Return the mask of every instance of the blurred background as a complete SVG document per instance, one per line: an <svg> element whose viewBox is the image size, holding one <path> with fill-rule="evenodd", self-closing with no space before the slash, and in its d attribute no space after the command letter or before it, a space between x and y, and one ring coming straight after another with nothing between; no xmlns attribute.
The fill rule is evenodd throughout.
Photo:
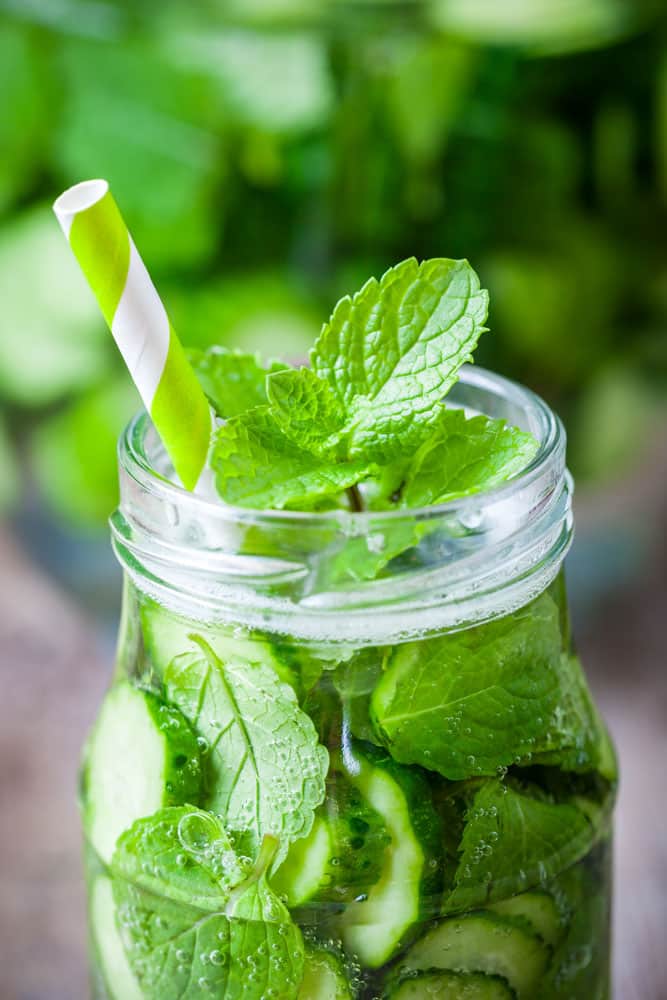
<svg viewBox="0 0 667 1000"><path fill-rule="evenodd" d="M661 0L282 0L164 0L0 0L0 671L0 999L71 1000L85 996L84 936L75 797L75 758L111 670L121 582L108 545L106 520L116 501L115 438L137 404L135 393L50 210L52 198L77 180L104 175L111 186L183 340L194 347L220 343L301 358L338 297L405 256L468 256L491 292L491 334L482 339L478 361L532 386L560 412L568 429L570 464L577 481L578 536L567 566L575 623L588 671L620 747L623 772L617 857L616 978L618 1000L657 1000L667 995L667 860L663 771L667 746L664 618L667 607L667 13Z"/></svg>

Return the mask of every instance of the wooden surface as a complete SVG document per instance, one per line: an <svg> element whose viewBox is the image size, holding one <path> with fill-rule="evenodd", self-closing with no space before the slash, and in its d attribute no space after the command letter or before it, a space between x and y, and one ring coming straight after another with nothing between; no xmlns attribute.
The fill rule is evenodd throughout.
<svg viewBox="0 0 667 1000"><path fill-rule="evenodd" d="M75 606L26 561L11 541L0 531L0 825L0 1000L83 1000L87 996L83 890L81 878L79 828L74 797L79 749L102 695L111 668L96 648L94 633ZM617 819L615 930L615 1000L660 1000L667 995L667 780L667 679L664 630L667 587L657 570L641 589L616 597L580 635L580 648L620 750L623 779ZM657 553L657 565L663 567L663 553Z"/></svg>

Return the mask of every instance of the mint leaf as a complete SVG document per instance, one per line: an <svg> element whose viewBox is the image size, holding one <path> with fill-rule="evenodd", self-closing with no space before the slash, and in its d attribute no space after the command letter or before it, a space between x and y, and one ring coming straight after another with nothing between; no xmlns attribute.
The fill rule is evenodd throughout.
<svg viewBox="0 0 667 1000"><path fill-rule="evenodd" d="M216 484L221 497L229 503L252 507L281 509L287 506L297 507L321 496L335 495L363 479L374 469L372 464L362 460L337 464L327 457L305 449L284 434L270 407L259 407L230 421L216 433L213 446L212 465L216 474Z"/></svg>
<svg viewBox="0 0 667 1000"><path fill-rule="evenodd" d="M207 756L209 788L205 806L223 817L226 827L235 833L241 850L253 857L265 835L275 836L281 842L276 865L286 856L290 842L308 834L312 825L314 812L324 799L328 759L327 749L320 745L312 721L299 707L294 690L279 680L273 670L263 664L230 659L223 662L202 639L198 639L202 653L177 655L165 672L165 684L169 700L179 708L208 745Z"/></svg>
<svg viewBox="0 0 667 1000"><path fill-rule="evenodd" d="M557 766L562 770L583 773L597 770L605 780L614 783L618 777L616 755L605 725L592 698L580 661L576 656L564 654L561 659L560 681L561 689L560 702L554 713L560 735L557 748L533 754L532 763Z"/></svg>
<svg viewBox="0 0 667 1000"><path fill-rule="evenodd" d="M273 374L267 381L267 391L273 414L284 434L296 443L316 454L330 456L331 460L335 460L336 449L344 430L346 417L345 410L329 385L308 368L299 368Z"/></svg>
<svg viewBox="0 0 667 1000"><path fill-rule="evenodd" d="M229 418L244 412L256 406L265 405L268 401L266 386L267 374L289 368L279 361L269 362L265 367L261 362L259 355L227 350L223 347L213 347L205 351L199 350L190 350L189 356L199 380L212 406L220 417Z"/></svg>
<svg viewBox="0 0 667 1000"><path fill-rule="evenodd" d="M112 861L113 891L122 937L130 964L140 983L143 995L152 1000L198 1000L203 994L259 1000L270 990L289 1000L296 997L303 972L304 951L301 936L284 906L266 882L266 870L276 843L261 855L253 871L238 857L220 820L208 813L188 807L166 809L135 823L120 839Z"/></svg>
<svg viewBox="0 0 667 1000"><path fill-rule="evenodd" d="M461 632L396 647L389 656L384 675L373 693L371 705L375 728L394 758L402 763L419 764L452 780L496 773L497 769L514 763L529 762L534 752L558 746L557 711L560 699L559 675L561 644L558 608L546 593L530 605L499 620Z"/></svg>
<svg viewBox="0 0 667 1000"><path fill-rule="evenodd" d="M473 908L523 891L558 874L587 853L595 834L595 828L585 813L572 802L553 802L537 789L516 787L501 780L486 780L475 793L467 813L460 849L460 859L454 878L454 886L444 900L443 909L445 913Z"/></svg>
<svg viewBox="0 0 667 1000"><path fill-rule="evenodd" d="M484 327L489 300L469 262L438 258L418 263L413 257L388 270L379 281L372 277L356 295L340 300L311 352L312 371L330 385L347 415L347 450L350 457L361 456L387 460L411 445L437 414L441 400L457 379L461 364L469 360Z"/></svg>
<svg viewBox="0 0 667 1000"><path fill-rule="evenodd" d="M250 859L237 856L229 835L219 818L193 806L175 806L165 808L146 818L139 819L119 837L112 861L113 872L149 893L166 896L174 902L192 904L203 910L216 910L229 899L233 890L248 879L253 871ZM151 862L145 865L139 862L147 859Z"/></svg>
<svg viewBox="0 0 667 1000"><path fill-rule="evenodd" d="M372 503L374 509L396 506L412 508L441 503L491 489L510 479L526 467L537 451L538 445L531 435L508 425L502 420L496 420L480 415L468 419L461 409L442 409L439 413L431 433L412 458L401 466L398 462L390 466L384 475L384 493L388 499L381 497Z"/></svg>

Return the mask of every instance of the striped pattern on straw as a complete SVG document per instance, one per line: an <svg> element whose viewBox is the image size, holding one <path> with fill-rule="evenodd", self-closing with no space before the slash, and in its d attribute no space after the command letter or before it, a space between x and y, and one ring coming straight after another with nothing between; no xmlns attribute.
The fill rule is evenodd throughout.
<svg viewBox="0 0 667 1000"><path fill-rule="evenodd" d="M106 180L93 180L79 184L65 192L54 202L54 211L109 326L126 364L183 485L194 490L206 461L213 426L209 404L168 318L167 314L119 211Z"/></svg>

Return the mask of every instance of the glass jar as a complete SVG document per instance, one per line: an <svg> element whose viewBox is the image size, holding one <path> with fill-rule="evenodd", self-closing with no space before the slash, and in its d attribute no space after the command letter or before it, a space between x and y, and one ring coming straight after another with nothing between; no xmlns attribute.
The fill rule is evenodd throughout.
<svg viewBox="0 0 667 1000"><path fill-rule="evenodd" d="M610 823L616 777L614 752L572 647L561 564L572 538L571 480L565 468L565 431L552 411L532 392L478 368L467 368L447 403L502 419L534 434L541 447L519 477L487 493L409 513L269 512L234 508L179 488L149 419L140 413L119 443L121 503L111 522L114 547L126 574L117 670L86 748L82 775L94 996L106 1000L220 998L324 1000L351 997L415 1000L422 998L609 998Z"/></svg>

